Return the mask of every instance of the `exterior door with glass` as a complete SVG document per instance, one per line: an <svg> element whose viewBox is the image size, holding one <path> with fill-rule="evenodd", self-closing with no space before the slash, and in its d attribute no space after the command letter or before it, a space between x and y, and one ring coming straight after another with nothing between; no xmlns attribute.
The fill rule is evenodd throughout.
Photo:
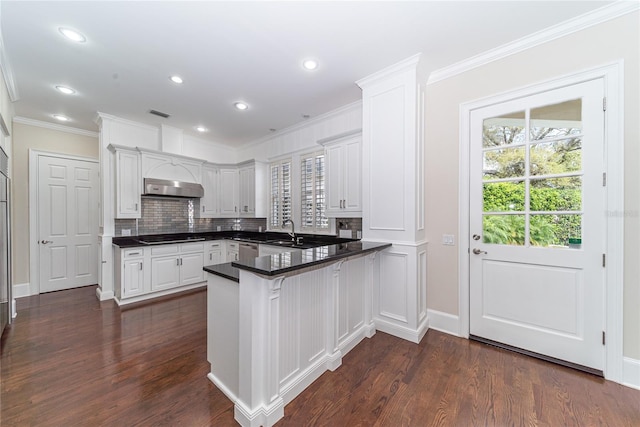
<svg viewBox="0 0 640 427"><path fill-rule="evenodd" d="M603 81L598 79L478 109L471 113L470 226L470 334L531 352L601 371L604 366L603 330L604 322L604 281L605 217Z"/></svg>

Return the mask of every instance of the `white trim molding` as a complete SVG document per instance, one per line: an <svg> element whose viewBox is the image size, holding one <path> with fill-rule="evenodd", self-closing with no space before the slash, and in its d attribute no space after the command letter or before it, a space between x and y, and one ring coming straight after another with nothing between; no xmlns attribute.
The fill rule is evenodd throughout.
<svg viewBox="0 0 640 427"><path fill-rule="evenodd" d="M607 188L606 202L608 214L606 220L607 235L606 240L607 265L605 276L604 328L607 339L605 354L604 374L606 379L623 384L623 301L624 218L614 213L624 212L624 75L624 61L620 60L615 62L560 77L460 105L459 142L459 224L458 233L460 242L458 255L459 275L459 336L469 338L469 320L470 298L469 256L470 220L469 200L470 194L470 116L473 111L479 108L595 79L603 79L607 106L605 125Z"/></svg>
<svg viewBox="0 0 640 427"><path fill-rule="evenodd" d="M569 20L484 52L448 66L431 72L426 85L435 83L520 52L524 51L551 41L633 12L640 9L640 2L634 1L618 1L594 10Z"/></svg>
<svg viewBox="0 0 640 427"><path fill-rule="evenodd" d="M459 316L430 309L427 310L427 315L429 319L429 328L445 333L456 336L459 336L459 323L460 321Z"/></svg>
<svg viewBox="0 0 640 427"><path fill-rule="evenodd" d="M9 62L4 44L1 28L0 26L0 69L2 72L9 96L10 100L13 102L19 101L19 96L13 73L12 69Z"/></svg>
<svg viewBox="0 0 640 427"><path fill-rule="evenodd" d="M98 138L98 132L66 126L62 125L23 117L19 116L13 117L13 122L16 123L39 127L57 131L80 135L89 137Z"/></svg>
<svg viewBox="0 0 640 427"><path fill-rule="evenodd" d="M30 282L25 282L27 283L13 284L12 290L12 294L13 298L20 298L27 297L32 295L31 293Z"/></svg>
<svg viewBox="0 0 640 427"><path fill-rule="evenodd" d="M640 360L624 357L623 375L623 379L622 384L629 387L640 390Z"/></svg>

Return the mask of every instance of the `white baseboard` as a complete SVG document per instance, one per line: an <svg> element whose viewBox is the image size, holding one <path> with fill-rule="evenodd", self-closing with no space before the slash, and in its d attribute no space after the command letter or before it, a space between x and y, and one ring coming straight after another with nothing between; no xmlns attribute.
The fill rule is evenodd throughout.
<svg viewBox="0 0 640 427"><path fill-rule="evenodd" d="M636 389L640 390L640 360L624 357L623 362L623 385Z"/></svg>
<svg viewBox="0 0 640 427"><path fill-rule="evenodd" d="M428 309L427 313L430 320L430 328L441 332L456 336L459 336L459 316L434 310Z"/></svg>
<svg viewBox="0 0 640 427"><path fill-rule="evenodd" d="M379 317L374 318L374 322L377 330L414 343L419 344L422 339L430 327L430 319L427 315L419 326L417 330L393 323Z"/></svg>
<svg viewBox="0 0 640 427"><path fill-rule="evenodd" d="M28 283L14 284L12 289L13 293L13 298L20 298L24 297L31 296L31 294L30 283L26 282Z"/></svg>

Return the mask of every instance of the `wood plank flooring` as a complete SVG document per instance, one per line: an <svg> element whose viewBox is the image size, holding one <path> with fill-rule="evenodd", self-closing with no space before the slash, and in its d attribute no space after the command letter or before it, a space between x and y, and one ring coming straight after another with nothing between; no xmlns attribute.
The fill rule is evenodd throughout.
<svg viewBox="0 0 640 427"><path fill-rule="evenodd" d="M3 334L0 353L0 426L233 426L233 404L207 380L208 364L206 360L206 291L200 291L163 301L120 310L112 301L100 302L95 299L95 286L19 299L17 321ZM285 417L277 426L640 426L640 392L590 375L507 351L429 330L421 345L416 345L379 332L371 339L366 339L343 359L343 365L334 372L327 372L285 408Z"/></svg>

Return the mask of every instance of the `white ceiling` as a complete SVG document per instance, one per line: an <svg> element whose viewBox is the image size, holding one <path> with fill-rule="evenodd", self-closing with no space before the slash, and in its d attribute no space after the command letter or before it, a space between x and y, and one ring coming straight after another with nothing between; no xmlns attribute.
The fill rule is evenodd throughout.
<svg viewBox="0 0 640 427"><path fill-rule="evenodd" d="M13 74L19 98L15 105L16 116L54 123L53 114L63 114L73 119L67 125L86 130L97 130L94 120L98 111L152 125L165 124L184 129L187 134L232 146L246 143L304 120L302 115L316 116L360 99L360 90L354 82L421 51L430 71L441 68L611 3L607 1L376 1L335 2L269 1L247 2L242 1L194 2L180 1L70 2L54 1L36 2L1 0L0 15L6 57ZM87 36L87 42L79 45L62 37L57 29L62 26L74 28ZM308 57L317 58L321 66L311 73L302 69L301 61ZM57 84L72 87L78 92L68 97L53 89ZM251 106L246 112L235 111L232 104L241 99ZM167 120L148 114L150 108L172 114ZM175 73L184 78L184 84L178 86L167 79ZM193 127L204 124L210 131L200 135Z"/></svg>

